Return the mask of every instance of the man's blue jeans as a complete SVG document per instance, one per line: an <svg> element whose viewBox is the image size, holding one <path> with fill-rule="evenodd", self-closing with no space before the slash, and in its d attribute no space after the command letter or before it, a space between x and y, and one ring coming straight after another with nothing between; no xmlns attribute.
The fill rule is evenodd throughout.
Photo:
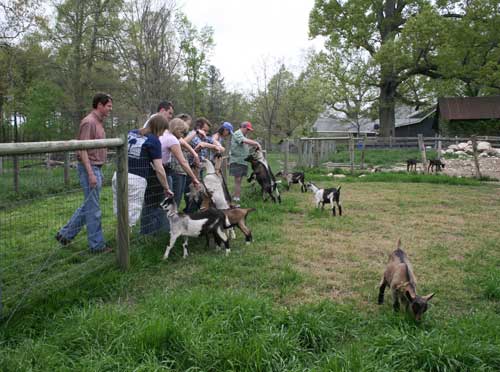
<svg viewBox="0 0 500 372"><path fill-rule="evenodd" d="M98 251L105 248L105 242L102 230L101 222L100 193L102 186L103 179L101 167L96 166L92 166L93 173L95 174L97 180L97 184L95 188L90 188L88 175L83 164L79 163L77 167L81 186L84 192L84 199L83 203L75 212L67 224L59 231L60 235L68 240L73 240L78 233L79 233L85 224L87 228L87 235L89 247L91 251Z"/></svg>

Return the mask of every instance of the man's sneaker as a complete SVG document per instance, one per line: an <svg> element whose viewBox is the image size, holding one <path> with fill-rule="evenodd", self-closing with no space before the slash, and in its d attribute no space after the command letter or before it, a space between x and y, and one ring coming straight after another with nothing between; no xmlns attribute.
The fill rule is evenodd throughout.
<svg viewBox="0 0 500 372"><path fill-rule="evenodd" d="M113 252L113 248L108 246L105 246L105 247L99 250L91 250L90 253L93 254L97 254L108 253Z"/></svg>
<svg viewBox="0 0 500 372"><path fill-rule="evenodd" d="M66 246L71 243L71 240L68 239L64 237L58 232L55 237L58 242L63 246Z"/></svg>

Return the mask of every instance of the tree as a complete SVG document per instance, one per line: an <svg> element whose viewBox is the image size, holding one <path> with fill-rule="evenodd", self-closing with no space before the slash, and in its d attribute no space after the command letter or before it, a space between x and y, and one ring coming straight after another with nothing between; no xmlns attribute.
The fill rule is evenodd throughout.
<svg viewBox="0 0 500 372"><path fill-rule="evenodd" d="M213 46L213 29L210 27L204 27L199 31L194 27L188 23L185 36L181 45L183 53L183 58L187 80L187 87L191 97L191 114L194 118L197 113L197 103L201 101L201 91L206 87L207 79L206 73L208 56Z"/></svg>
<svg viewBox="0 0 500 372"><path fill-rule="evenodd" d="M93 94L96 84L103 72L96 70L96 66L109 59L111 53L110 42L112 35L117 32L118 23L118 13L122 5L122 0L90 0L86 1L74 0L66 0L56 5L57 18L54 29L47 30L50 42L57 52L57 62L60 68L60 84L68 94L69 99L67 103L75 128L77 128L88 107L88 96Z"/></svg>
<svg viewBox="0 0 500 372"><path fill-rule="evenodd" d="M180 78L182 66L182 47L188 25L186 17L177 10L175 1L166 1L159 6L152 0L143 0L127 2L123 15L124 20L122 28L115 38L115 43L119 58L118 64L125 91L125 98L131 106L137 109L139 113L146 114L154 112L159 100L170 98L181 89Z"/></svg>
<svg viewBox="0 0 500 372"><path fill-rule="evenodd" d="M373 103L376 99L376 89L373 88L376 83L373 79L373 69L371 65L361 53L355 50L344 50L327 48L327 52L322 52L312 58L310 62L310 67L314 72L319 83L318 87L321 92L320 96L322 101L326 107L337 112L339 119L348 125L357 129L358 137L360 133L361 125L370 117L373 109Z"/></svg>
<svg viewBox="0 0 500 372"><path fill-rule="evenodd" d="M398 90L402 84L413 76L422 75L435 79L458 79L468 84L469 80L476 81L473 71L480 67L488 74L492 69L498 72L494 62L498 49L498 17L499 0L481 0L472 2L467 0L442 0L437 2L428 0L316 0L315 5L310 15L310 32L312 36L322 35L328 37L332 46L365 50L376 64L379 95L378 99L381 134L387 136L394 134L395 114L395 102L401 94ZM466 30L471 27L474 31L472 41L466 40L469 34ZM482 41L477 43L478 38Z"/></svg>
<svg viewBox="0 0 500 372"><path fill-rule="evenodd" d="M41 17L38 16L41 1L37 0L0 0L0 47L4 47L10 45L23 34L33 28Z"/></svg>
<svg viewBox="0 0 500 372"><path fill-rule="evenodd" d="M272 68L267 60L263 60L261 67L261 75L257 77L257 91L254 97L254 104L257 117L264 127L266 134L266 149L271 145L273 130L276 126L278 117L278 113L282 98L287 85L293 80L293 75L288 71L283 63L278 62L273 66L278 70L272 74Z"/></svg>

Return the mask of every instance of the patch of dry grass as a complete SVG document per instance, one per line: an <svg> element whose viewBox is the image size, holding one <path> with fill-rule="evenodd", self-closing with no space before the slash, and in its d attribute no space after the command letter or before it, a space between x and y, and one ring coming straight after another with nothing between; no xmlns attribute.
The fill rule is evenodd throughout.
<svg viewBox="0 0 500 372"><path fill-rule="evenodd" d="M448 310L467 311L478 295L465 285L467 257L488 241L500 241L500 232L497 225L500 220L500 188L494 185L479 187L419 184L358 184L346 184L342 189L343 217L332 217L330 211L315 210L311 194L290 193L283 197L295 197L304 213L291 216L283 228L288 240L285 247L276 248L289 255L295 268L308 278L289 302L313 302L323 298L329 298L341 302L350 302L360 305L375 304L379 282L389 253L394 249L398 238L402 239L404 249L410 257L418 280L420 293L436 291L435 304L446 304Z"/></svg>

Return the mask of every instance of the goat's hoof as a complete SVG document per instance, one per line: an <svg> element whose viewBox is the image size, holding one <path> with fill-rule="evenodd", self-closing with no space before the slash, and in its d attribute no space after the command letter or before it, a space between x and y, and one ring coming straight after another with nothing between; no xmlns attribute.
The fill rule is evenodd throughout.
<svg viewBox="0 0 500 372"><path fill-rule="evenodd" d="M165 262L168 258L168 256L163 256L162 260L163 259Z"/></svg>
<svg viewBox="0 0 500 372"><path fill-rule="evenodd" d="M227 256L230 254L231 250L230 249L226 249L225 254Z"/></svg>
<svg viewBox="0 0 500 372"><path fill-rule="evenodd" d="M246 245L250 245L251 243L251 241L246 241Z"/></svg>

